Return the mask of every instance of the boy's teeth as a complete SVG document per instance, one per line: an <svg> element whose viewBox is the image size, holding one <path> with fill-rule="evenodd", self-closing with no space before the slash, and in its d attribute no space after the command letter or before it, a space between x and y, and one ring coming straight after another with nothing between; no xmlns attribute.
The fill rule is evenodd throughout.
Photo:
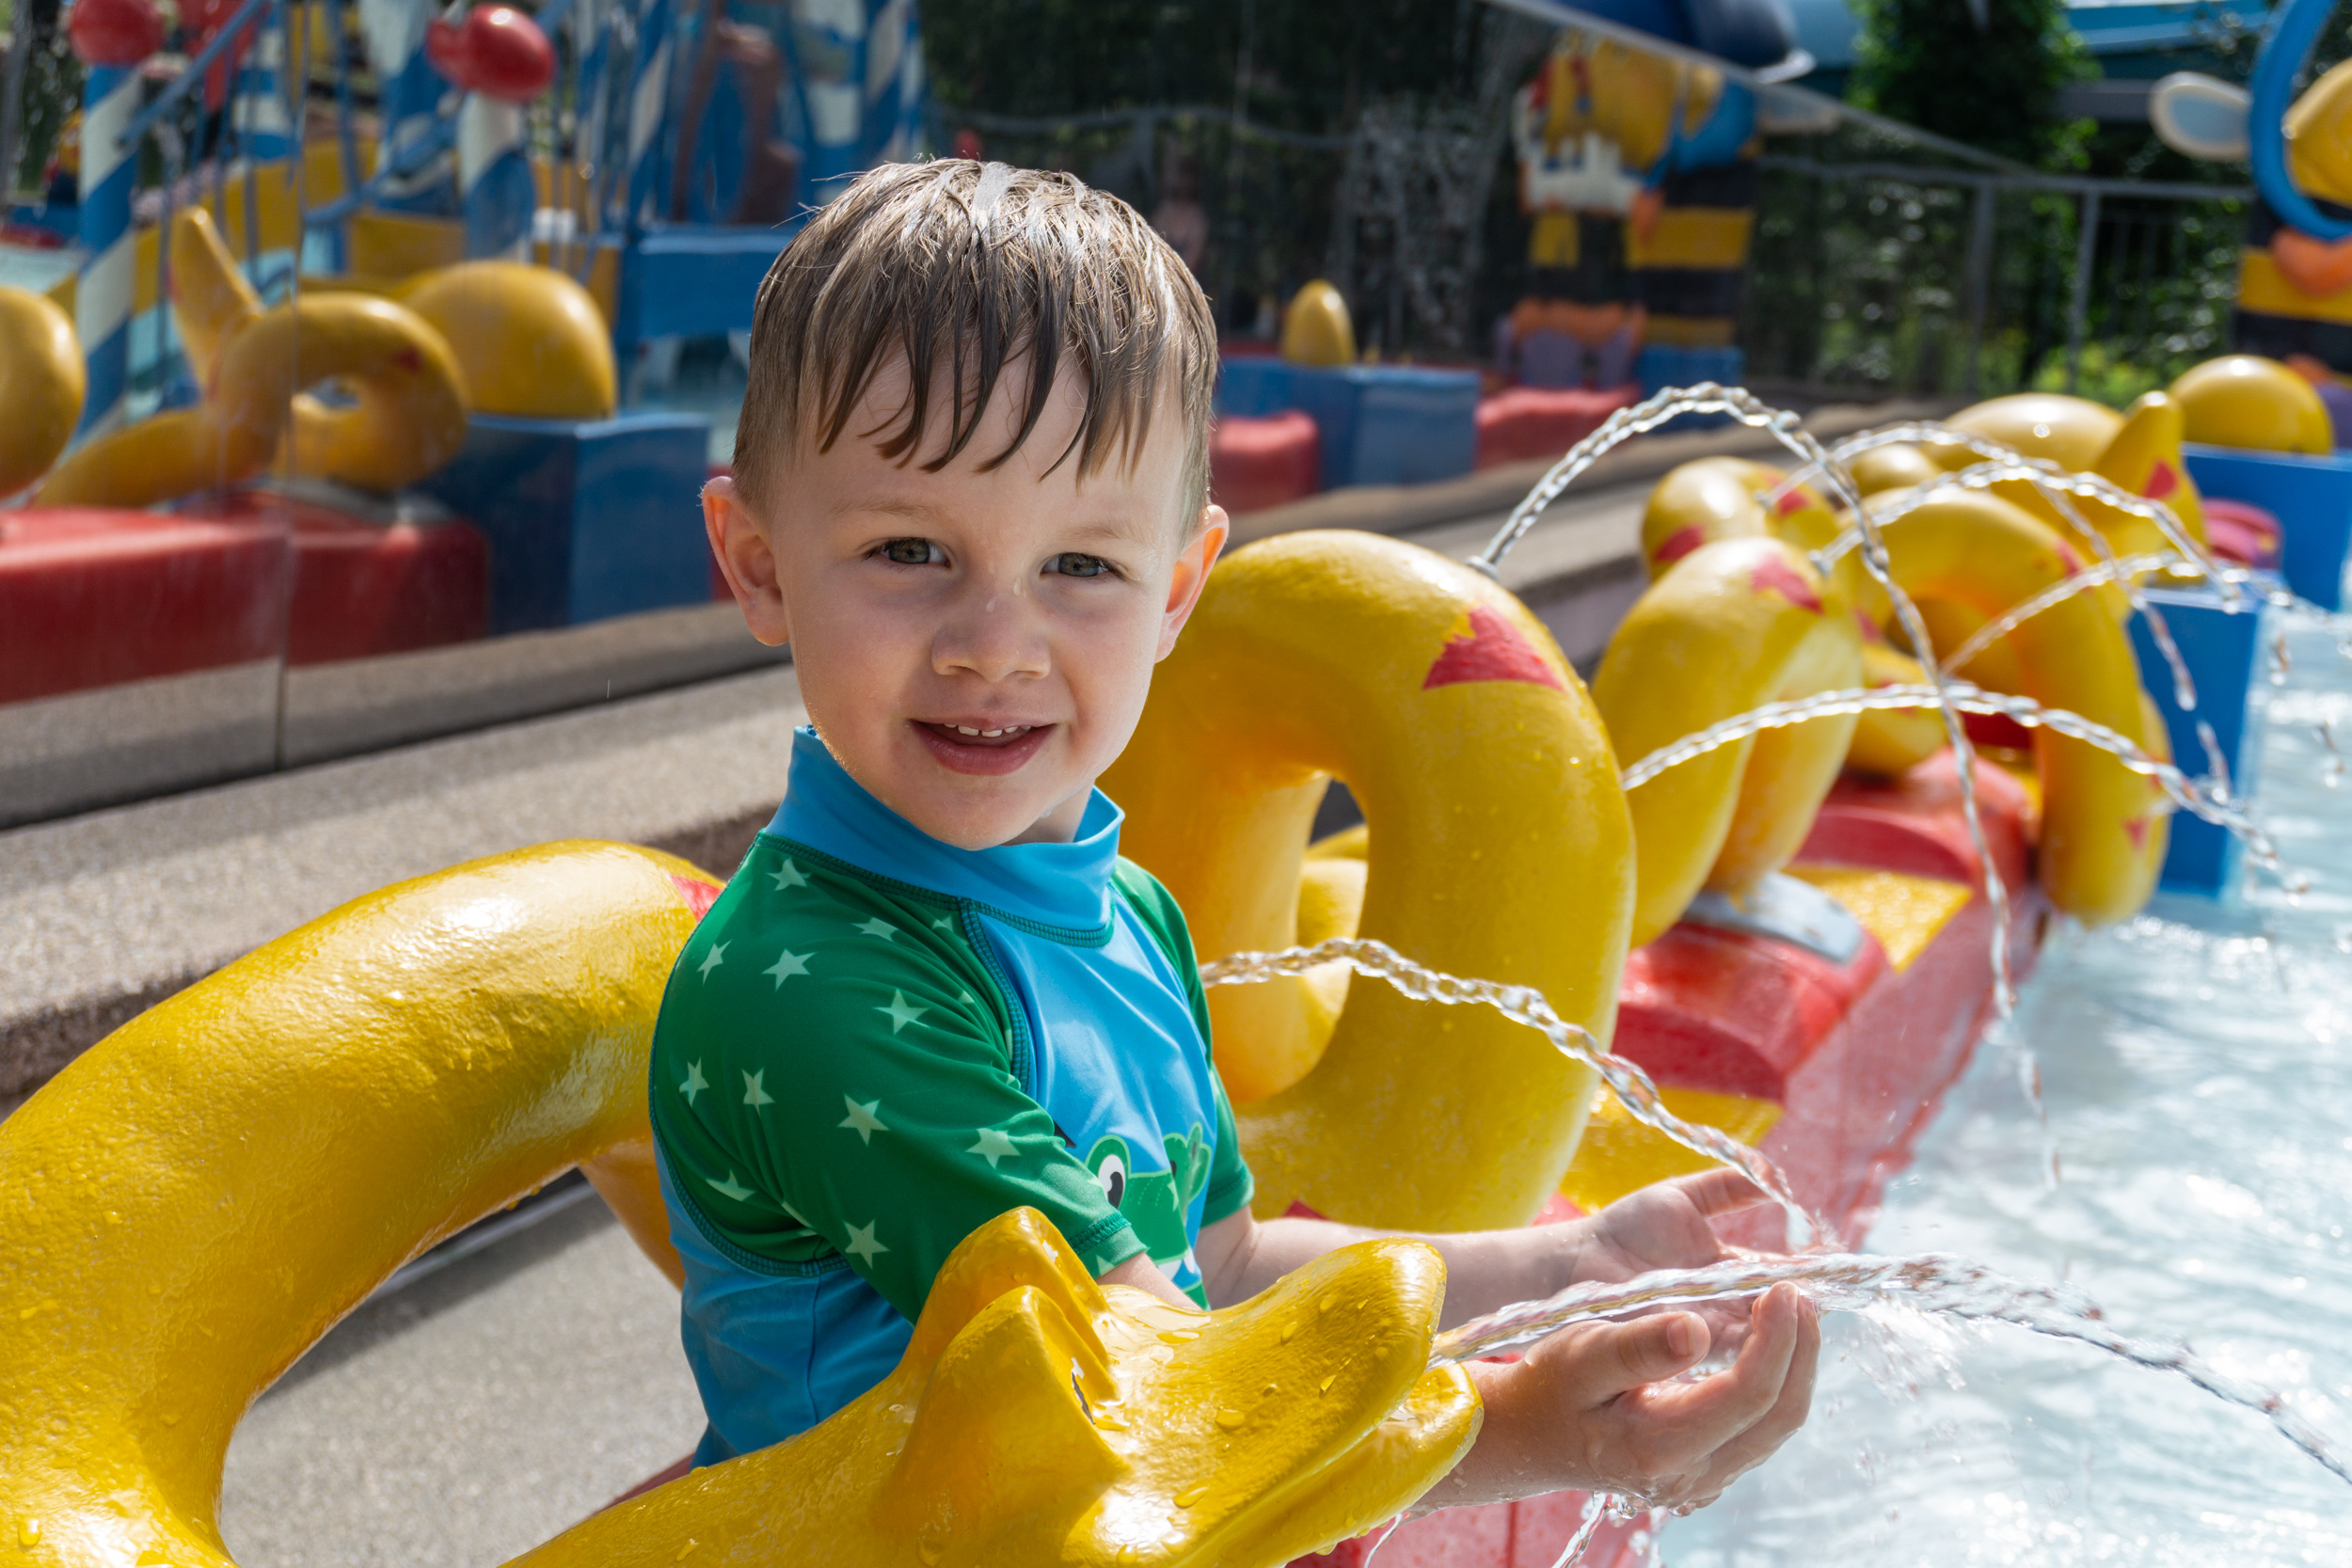
<svg viewBox="0 0 2352 1568"><path fill-rule="evenodd" d="M998 737L1024 733L1034 726L1020 725L1009 726L996 729L981 730L970 726L955 725L954 729L961 735L973 736Z"/></svg>

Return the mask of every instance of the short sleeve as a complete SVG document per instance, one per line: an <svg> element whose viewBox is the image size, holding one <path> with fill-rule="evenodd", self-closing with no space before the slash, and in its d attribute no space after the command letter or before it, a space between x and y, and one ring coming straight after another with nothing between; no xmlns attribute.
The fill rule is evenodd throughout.
<svg viewBox="0 0 2352 1568"><path fill-rule="evenodd" d="M1248 1206L1254 1195L1254 1178L1244 1157L1232 1108L1220 1079L1215 1081L1216 1115L1216 1140L1201 1221L1204 1228Z"/></svg>
<svg viewBox="0 0 2352 1568"><path fill-rule="evenodd" d="M1210 1079L1215 1101L1215 1143L1201 1221L1203 1228L1248 1206L1254 1195L1254 1179L1245 1160L1232 1107L1219 1074L1215 1071L1211 1017L1200 979L1198 960L1180 905L1158 879L1134 863L1120 860L1115 872L1117 885L1161 946L1182 981L1205 1050L1211 1054Z"/></svg>
<svg viewBox="0 0 2352 1568"><path fill-rule="evenodd" d="M773 917L707 921L683 951L663 1004L651 1091L657 1132L694 1223L738 1262L761 1273L813 1272L846 1261L910 1321L918 1316L939 1267L964 1236L1008 1210L1027 1204L1046 1213L1078 1255L1106 1269L1143 1250L1130 1227L1014 1075L1005 1003L971 947L952 905L895 900L850 883L851 896L827 896L826 877L812 871L815 886Z"/></svg>

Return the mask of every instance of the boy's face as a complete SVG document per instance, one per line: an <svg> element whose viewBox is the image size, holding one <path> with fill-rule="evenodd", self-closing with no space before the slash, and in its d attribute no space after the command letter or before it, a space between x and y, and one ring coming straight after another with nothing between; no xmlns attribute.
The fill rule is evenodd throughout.
<svg viewBox="0 0 2352 1568"><path fill-rule="evenodd" d="M996 469L979 467L1011 442L1027 392L1026 362L1009 368L965 451L936 474L916 467L941 450L949 395L935 388L926 450L906 465L882 456L866 432L895 429L907 381L903 359L871 388L830 452L795 451L765 517L755 517L725 479L706 490L706 525L752 631L765 643L790 642L803 697L818 733L850 775L883 803L932 836L965 848L1073 837L1095 779L1125 747L1146 701L1152 664L1169 652L1228 531L1222 510L1212 506L1197 531L1178 519L1186 432L1177 412L1164 404L1132 468L1116 460L1081 481L1075 458L1046 473L1078 427L1086 385L1066 373L1031 436Z"/></svg>

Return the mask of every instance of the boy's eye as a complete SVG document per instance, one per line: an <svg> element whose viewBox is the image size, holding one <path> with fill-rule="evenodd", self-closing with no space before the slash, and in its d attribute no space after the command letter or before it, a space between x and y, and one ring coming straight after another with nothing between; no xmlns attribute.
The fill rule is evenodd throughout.
<svg viewBox="0 0 2352 1568"><path fill-rule="evenodd" d="M919 538L901 538L890 540L881 546L881 554L893 563L911 565L922 565L933 563L940 558L937 546L930 541Z"/></svg>
<svg viewBox="0 0 2352 1568"><path fill-rule="evenodd" d="M1047 564L1049 574L1069 576L1084 578L1112 574L1115 570L1111 563L1100 557L1074 552L1066 552L1051 559Z"/></svg>

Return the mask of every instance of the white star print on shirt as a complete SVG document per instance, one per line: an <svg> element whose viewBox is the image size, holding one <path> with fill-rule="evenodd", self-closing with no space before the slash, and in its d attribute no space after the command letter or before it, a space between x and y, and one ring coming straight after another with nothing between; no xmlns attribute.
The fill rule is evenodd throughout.
<svg viewBox="0 0 2352 1568"><path fill-rule="evenodd" d="M876 1239L877 1221L862 1227L852 1225L848 1227L850 1241L844 1250L850 1257L863 1259L870 1266L876 1255L892 1250Z"/></svg>
<svg viewBox="0 0 2352 1568"><path fill-rule="evenodd" d="M888 940L895 936L898 928L877 916L856 924L855 928L866 934Z"/></svg>
<svg viewBox="0 0 2352 1568"><path fill-rule="evenodd" d="M879 1118L879 1099L861 1104L845 1095L845 1101L850 1115L836 1126L857 1132L863 1142L870 1146L872 1132L891 1131Z"/></svg>
<svg viewBox="0 0 2352 1568"><path fill-rule="evenodd" d="M807 879L789 858L783 861L781 870L769 874L776 892L807 885Z"/></svg>
<svg viewBox="0 0 2352 1568"><path fill-rule="evenodd" d="M755 1108L773 1104L772 1099L765 1094L762 1085L764 1069L756 1072L743 1072L746 1089L743 1104Z"/></svg>
<svg viewBox="0 0 2352 1568"><path fill-rule="evenodd" d="M931 1009L908 1003L902 992L894 989L894 1003L887 1006L878 1006L872 1009L893 1019L893 1035L897 1035L907 1023L914 1022Z"/></svg>
<svg viewBox="0 0 2352 1568"><path fill-rule="evenodd" d="M987 1128L978 1131L977 1143L965 1151L987 1159L992 1170L995 1168L999 1160L1009 1156L1018 1157L1018 1149L1007 1134L998 1129Z"/></svg>
<svg viewBox="0 0 2352 1568"><path fill-rule="evenodd" d="M741 1202L750 1196L750 1190L738 1182L734 1173L730 1170L724 1181L705 1178L707 1184L732 1200Z"/></svg>
<svg viewBox="0 0 2352 1568"><path fill-rule="evenodd" d="M722 964L724 951L732 943L721 942L713 945L708 951L705 959L699 967L700 975L706 982L710 972Z"/></svg>
<svg viewBox="0 0 2352 1568"><path fill-rule="evenodd" d="M952 921L947 917L941 917L930 922L932 928L952 932L954 928Z"/></svg>
<svg viewBox="0 0 2352 1568"><path fill-rule="evenodd" d="M700 1061L689 1063L688 1077L679 1085L679 1091L691 1108L698 1093L709 1087L703 1074Z"/></svg>
<svg viewBox="0 0 2352 1568"><path fill-rule="evenodd" d="M794 954L788 951L783 952L775 965L760 973L774 977L775 988L779 990L786 979L808 974L807 961L813 955L813 949L811 954Z"/></svg>

